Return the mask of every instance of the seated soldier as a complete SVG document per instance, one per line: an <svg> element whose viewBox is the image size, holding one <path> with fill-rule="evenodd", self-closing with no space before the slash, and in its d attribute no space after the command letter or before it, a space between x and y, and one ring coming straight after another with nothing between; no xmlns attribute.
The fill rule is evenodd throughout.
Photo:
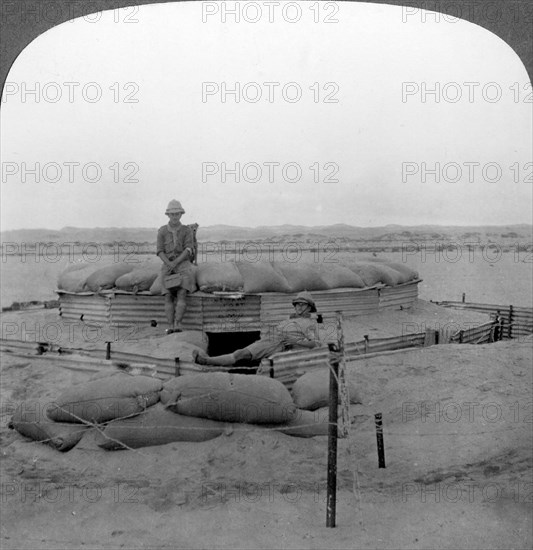
<svg viewBox="0 0 533 550"><path fill-rule="evenodd" d="M257 363L262 359L278 352L290 349L310 349L320 345L318 334L317 320L311 314L317 312L315 303L309 292L300 292L292 302L295 311L288 320L279 324L274 330L270 331L259 340L242 349L238 349L234 353L214 357L210 357L200 352L195 355L195 362L202 365L232 366L236 364Z"/></svg>

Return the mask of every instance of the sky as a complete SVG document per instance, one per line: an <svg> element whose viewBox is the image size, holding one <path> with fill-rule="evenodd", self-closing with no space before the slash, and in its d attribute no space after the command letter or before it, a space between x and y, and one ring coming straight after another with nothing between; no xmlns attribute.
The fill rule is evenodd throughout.
<svg viewBox="0 0 533 550"><path fill-rule="evenodd" d="M0 229L82 227L154 227L165 223L164 209L171 199L180 199L186 211L183 223L253 226L286 224L379 226L390 224L487 225L532 223L533 129L531 85L521 60L505 42L485 29L465 21L426 16L427 12L407 13L403 7L355 3L293 3L287 10L283 3L270 13L265 2L238 3L239 21L221 8L235 3L196 2L140 6L101 13L62 24L41 35L22 52L11 69L2 96L0 129L2 168Z"/></svg>

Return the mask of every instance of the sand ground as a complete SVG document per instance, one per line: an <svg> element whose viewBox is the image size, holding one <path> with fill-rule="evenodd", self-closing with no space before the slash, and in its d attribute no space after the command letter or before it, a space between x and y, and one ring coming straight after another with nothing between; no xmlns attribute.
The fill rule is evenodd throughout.
<svg viewBox="0 0 533 550"><path fill-rule="evenodd" d="M38 397L53 398L63 389L88 379L93 373L66 369L49 361L1 354L1 394L3 406L0 429L2 524L1 549L230 548L262 548L519 549L533 546L532 407L532 338L484 345L443 345L348 363L348 376L354 378L364 398L364 404L350 406L350 437L339 441L337 527L325 528L327 437L303 439L260 428L232 431L205 443L177 443L128 451L103 451L96 446L89 432L73 450L63 454L45 445L29 441L6 427L12 407L21 401ZM383 412L387 468L378 469L373 414ZM376 318L369 323L379 334L400 333L394 328L408 317L391 320L390 326ZM404 313L421 319L436 314L431 304L419 303L419 312ZM353 341L361 337L359 322L346 323L346 340ZM458 320L458 312L443 312Z"/></svg>

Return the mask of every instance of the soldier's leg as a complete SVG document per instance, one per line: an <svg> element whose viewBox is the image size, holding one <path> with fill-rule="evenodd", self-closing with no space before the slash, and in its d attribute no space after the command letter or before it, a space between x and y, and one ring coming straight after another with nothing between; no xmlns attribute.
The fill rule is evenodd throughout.
<svg viewBox="0 0 533 550"><path fill-rule="evenodd" d="M165 295L165 312L169 329L174 329L175 313L175 295L173 295L171 291L167 291Z"/></svg>
<svg viewBox="0 0 533 550"><path fill-rule="evenodd" d="M174 328L181 328L181 323L187 308L187 289L179 288L177 292L177 302L175 307L175 311Z"/></svg>
<svg viewBox="0 0 533 550"><path fill-rule="evenodd" d="M248 349L244 348L236 351L230 354L228 354L212 357L206 356L208 355L198 354L195 358L195 362L199 364L207 365L226 366L230 366L234 365L237 361L244 360L252 360L252 353Z"/></svg>

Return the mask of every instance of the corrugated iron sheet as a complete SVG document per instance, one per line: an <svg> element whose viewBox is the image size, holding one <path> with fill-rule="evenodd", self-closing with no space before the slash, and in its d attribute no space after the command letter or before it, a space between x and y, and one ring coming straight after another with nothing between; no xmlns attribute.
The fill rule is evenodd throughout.
<svg viewBox="0 0 533 550"><path fill-rule="evenodd" d="M418 281L414 281L393 287L384 287L379 290L379 310L392 309L404 309L412 306L418 297Z"/></svg>
<svg viewBox="0 0 533 550"><path fill-rule="evenodd" d="M80 321L82 318L84 322L96 322L102 324L110 323L109 308L109 297L107 296L86 293L80 294L61 292L59 295L59 304L60 315L63 319L71 321Z"/></svg>
<svg viewBox="0 0 533 550"><path fill-rule="evenodd" d="M240 332L257 331L261 330L261 321L260 314L262 297L259 295L244 295L238 298L234 298L215 296L208 294L201 295L202 311L202 323L204 332Z"/></svg>
<svg viewBox="0 0 533 550"><path fill-rule="evenodd" d="M515 338L533 332L533 308L520 306L510 306L487 304L483 304L463 302L444 301L435 303L444 307L463 310L470 310L479 312L494 316L499 312L503 319L503 328L505 336ZM441 339L442 344L446 341L457 341L458 335L454 334L452 335L449 334L441 336L447 340ZM466 335L463 334L463 340ZM482 339L481 342L486 341Z"/></svg>
<svg viewBox="0 0 533 550"><path fill-rule="evenodd" d="M288 318L293 311L292 300L297 294L274 293L250 294L239 297L225 297L198 292L189 296L187 309L183 322L183 328L187 330L202 330L206 332L233 332L264 331ZM84 321L94 321L117 325L148 324L153 320L159 324L166 325L164 305L165 300L164 296L155 296L145 293L134 294L123 292L107 291L100 294L81 294L59 293L60 309L62 318L79 321L82 314ZM342 311L345 318L375 313L381 308L400 307L409 307L417 297L417 284L413 283L388 289L340 289L312 292L319 312L323 315L325 322L334 320L338 311Z"/></svg>
<svg viewBox="0 0 533 550"><path fill-rule="evenodd" d="M312 296L316 303L318 312L323 315L325 321L336 319L336 311L342 311L345 318L362 315L376 313L379 307L378 289L337 289L326 291L313 291ZM288 318L293 311L292 300L297 294L273 293L261 294L261 322L266 325L275 325Z"/></svg>
<svg viewBox="0 0 533 550"><path fill-rule="evenodd" d="M110 319L113 324L128 325L134 324L147 325L153 320L164 326L166 325L165 307L164 309L165 300L164 296L121 294L116 293L110 299ZM183 322L185 330L202 330L201 317L201 301L191 296L188 302L188 307Z"/></svg>

